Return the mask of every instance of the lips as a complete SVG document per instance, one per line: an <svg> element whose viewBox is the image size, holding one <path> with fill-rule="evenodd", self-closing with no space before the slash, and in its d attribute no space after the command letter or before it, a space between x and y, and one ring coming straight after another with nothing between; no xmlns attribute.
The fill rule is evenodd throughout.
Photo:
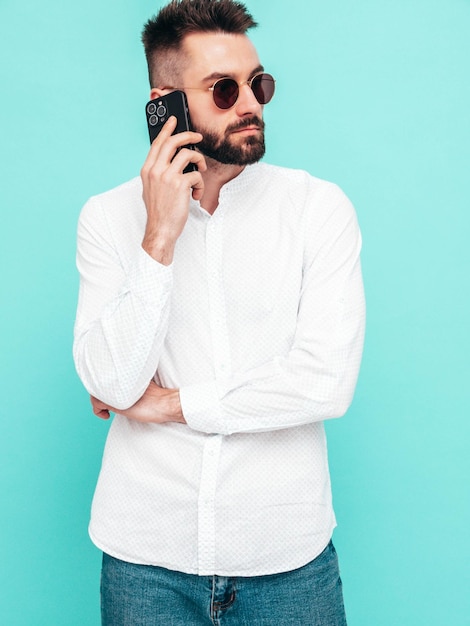
<svg viewBox="0 0 470 626"><path fill-rule="evenodd" d="M247 132L252 133L261 131L260 130L260 128L255 126L248 126L250 127L245 127L232 131L234 133L240 133Z"/></svg>
<svg viewBox="0 0 470 626"><path fill-rule="evenodd" d="M256 117L252 117L251 119L247 119L227 129L227 134L236 133L247 131L251 133L259 132L264 130L264 121Z"/></svg>

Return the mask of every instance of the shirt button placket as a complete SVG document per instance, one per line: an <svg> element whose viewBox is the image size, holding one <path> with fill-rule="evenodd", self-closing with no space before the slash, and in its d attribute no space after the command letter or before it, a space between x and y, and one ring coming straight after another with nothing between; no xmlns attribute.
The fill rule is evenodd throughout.
<svg viewBox="0 0 470 626"><path fill-rule="evenodd" d="M223 230L224 223L223 208L219 206L215 214L211 217L206 232L206 252L209 304L209 320L212 342L214 367L216 378L223 378L229 375L230 367L230 349L228 337L223 274Z"/></svg>
<svg viewBox="0 0 470 626"><path fill-rule="evenodd" d="M215 552L215 505L217 474L222 439L222 435L208 435L204 447L203 451L200 486L198 505L198 570L200 575L212 575L215 570L216 555Z"/></svg>
<svg viewBox="0 0 470 626"><path fill-rule="evenodd" d="M209 324L212 342L214 371L217 379L222 378L228 374L229 368L229 346L226 322L225 302L223 286L223 212L220 206L208 222L206 233L206 252L207 274L209 301ZM200 487L198 505L198 541L199 575L210 575L214 573L216 560L215 548L216 544L215 536L216 490L219 459L222 440L222 434L208 435L203 452Z"/></svg>

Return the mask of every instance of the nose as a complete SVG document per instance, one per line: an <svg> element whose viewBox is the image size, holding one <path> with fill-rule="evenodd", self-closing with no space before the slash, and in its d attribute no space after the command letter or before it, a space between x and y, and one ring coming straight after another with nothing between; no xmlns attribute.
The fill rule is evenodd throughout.
<svg viewBox="0 0 470 626"><path fill-rule="evenodd" d="M250 116L255 116L261 117L263 107L259 104L249 84L248 83L244 83L239 86L239 95L235 106L236 108L237 115L241 117Z"/></svg>

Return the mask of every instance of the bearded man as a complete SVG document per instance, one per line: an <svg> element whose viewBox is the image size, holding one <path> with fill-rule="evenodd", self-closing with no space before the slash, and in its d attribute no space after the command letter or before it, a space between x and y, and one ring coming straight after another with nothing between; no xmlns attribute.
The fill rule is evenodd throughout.
<svg viewBox="0 0 470 626"><path fill-rule="evenodd" d="M244 5L232 0L173 0L146 24L143 33L153 100L177 89L185 92L194 130L173 135L177 121L171 116L153 143L138 178L87 201L79 220L77 262L80 274L80 292L75 331L74 354L77 370L91 397L95 414L106 419L114 412L92 508L90 536L103 553L102 586L102 623L106 626L200 625L338 626L346 623L337 557L331 539L335 524L323 421L344 415L352 399L360 365L364 330L364 302L359 255L362 242L353 206L337 186L302 172L260 162L265 152L263 109L274 95L275 79L266 72L246 32L256 24Z"/></svg>

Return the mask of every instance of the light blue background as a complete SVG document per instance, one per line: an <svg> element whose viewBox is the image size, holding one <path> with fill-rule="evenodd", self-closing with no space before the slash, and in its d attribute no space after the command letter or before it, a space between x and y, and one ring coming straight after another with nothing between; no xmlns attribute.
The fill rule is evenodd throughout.
<svg viewBox="0 0 470 626"><path fill-rule="evenodd" d="M304 169L340 184L356 205L364 239L363 264L368 304L368 330L363 365L354 404L347 416L328 425L335 504L339 523L335 538L341 561L350 626L466 626L470 625L469 372L469 198L467 186L470 168L470 0L303 0L288 3L277 0L250 0L248 5L262 26L252 35L264 64L278 79L276 99L266 108L268 161ZM139 37L143 23L161 4L142 0L83 0L79 3L0 0L1 297L0 578L0 623L10 626L98 626L99 554L87 537L88 512L108 425L94 418L70 357L78 281L74 265L76 220L85 199L138 174L148 147L143 111L148 92L145 63Z"/></svg>

